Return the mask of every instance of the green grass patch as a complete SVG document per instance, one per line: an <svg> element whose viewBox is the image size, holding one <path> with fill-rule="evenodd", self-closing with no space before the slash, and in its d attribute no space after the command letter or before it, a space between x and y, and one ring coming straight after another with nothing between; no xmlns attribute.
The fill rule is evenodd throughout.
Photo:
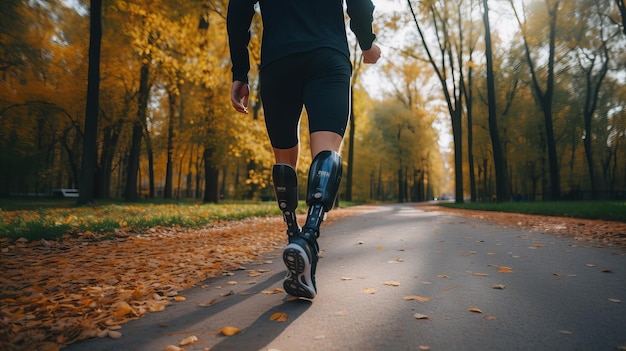
<svg viewBox="0 0 626 351"><path fill-rule="evenodd" d="M264 202L235 202L215 204L200 204L192 202L166 202L162 200L153 202L127 203L110 201L90 206L77 206L74 199L20 199L14 202L4 199L0 203L0 236L15 239L23 237L30 241L43 239L54 240L66 233L91 231L95 233L112 233L117 228L131 227L140 230L159 226L168 227L177 226L193 228L200 228L219 221L239 220L251 217L278 216L282 214L274 201ZM307 207L303 201L298 205L298 214L306 213ZM346 202L342 206L352 205Z"/></svg>
<svg viewBox="0 0 626 351"><path fill-rule="evenodd" d="M465 203L461 204L451 203L441 203L438 205L453 208L489 211L514 212L515 213L570 217L603 220L626 222L626 202L622 201L569 201L567 202L517 202L495 203Z"/></svg>

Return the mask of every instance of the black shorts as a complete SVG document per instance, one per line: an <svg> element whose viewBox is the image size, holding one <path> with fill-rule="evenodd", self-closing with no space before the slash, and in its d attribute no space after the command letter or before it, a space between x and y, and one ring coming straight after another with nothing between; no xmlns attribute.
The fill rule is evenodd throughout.
<svg viewBox="0 0 626 351"><path fill-rule="evenodd" d="M279 149L287 149L296 146L299 141L299 123L303 107L306 108L309 121L309 133L320 131L330 131L344 136L350 112L350 80L352 68L349 60L344 54L334 49L326 48L321 48L309 52L294 54L271 63L261 69L260 76L260 92L264 110L266 127L272 146Z"/></svg>

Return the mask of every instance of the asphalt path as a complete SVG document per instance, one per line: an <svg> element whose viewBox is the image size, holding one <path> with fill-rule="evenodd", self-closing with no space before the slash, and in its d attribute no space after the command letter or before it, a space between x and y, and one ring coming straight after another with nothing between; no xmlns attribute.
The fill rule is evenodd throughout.
<svg viewBox="0 0 626 351"><path fill-rule="evenodd" d="M63 350L141 350L160 351L190 336L196 336L198 341L184 347L185 350L279 350L283 351L310 350L626 350L626 250L600 247L549 234L525 231L438 212L426 212L411 204L368 207L366 213L346 218L324 227L319 243L322 251L317 274L318 296L312 301L291 299L284 293L269 294L282 286L282 280L286 274L279 250L227 276L212 278L180 294L187 300L169 305L165 311L151 314L123 325L121 339L93 339L68 346ZM225 326L233 326L241 330L237 335L224 336L218 332ZM286 321L270 320L283 315ZM257 276L250 276L249 271L262 272Z"/></svg>

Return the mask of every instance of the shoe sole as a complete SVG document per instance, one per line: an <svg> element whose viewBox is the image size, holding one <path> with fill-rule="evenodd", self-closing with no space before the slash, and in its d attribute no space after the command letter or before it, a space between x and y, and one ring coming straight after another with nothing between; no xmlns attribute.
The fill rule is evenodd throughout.
<svg viewBox="0 0 626 351"><path fill-rule="evenodd" d="M283 283L284 290L290 295L310 299L315 298L316 294L315 288L311 276L311 263L304 249L298 244L292 243L287 246L283 252L283 260L288 270L288 274Z"/></svg>

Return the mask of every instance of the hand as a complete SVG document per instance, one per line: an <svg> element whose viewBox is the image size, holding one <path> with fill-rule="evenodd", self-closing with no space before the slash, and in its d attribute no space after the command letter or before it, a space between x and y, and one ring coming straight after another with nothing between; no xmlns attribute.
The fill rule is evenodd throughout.
<svg viewBox="0 0 626 351"><path fill-rule="evenodd" d="M248 114L248 105L249 93L250 93L248 84L241 81L233 81L231 92L231 102L233 106L238 112Z"/></svg>
<svg viewBox="0 0 626 351"><path fill-rule="evenodd" d="M371 48L367 50L363 50L362 55L363 53L363 62L367 64L372 64L376 63L381 56L381 51L379 47L375 44L374 45L373 43Z"/></svg>

